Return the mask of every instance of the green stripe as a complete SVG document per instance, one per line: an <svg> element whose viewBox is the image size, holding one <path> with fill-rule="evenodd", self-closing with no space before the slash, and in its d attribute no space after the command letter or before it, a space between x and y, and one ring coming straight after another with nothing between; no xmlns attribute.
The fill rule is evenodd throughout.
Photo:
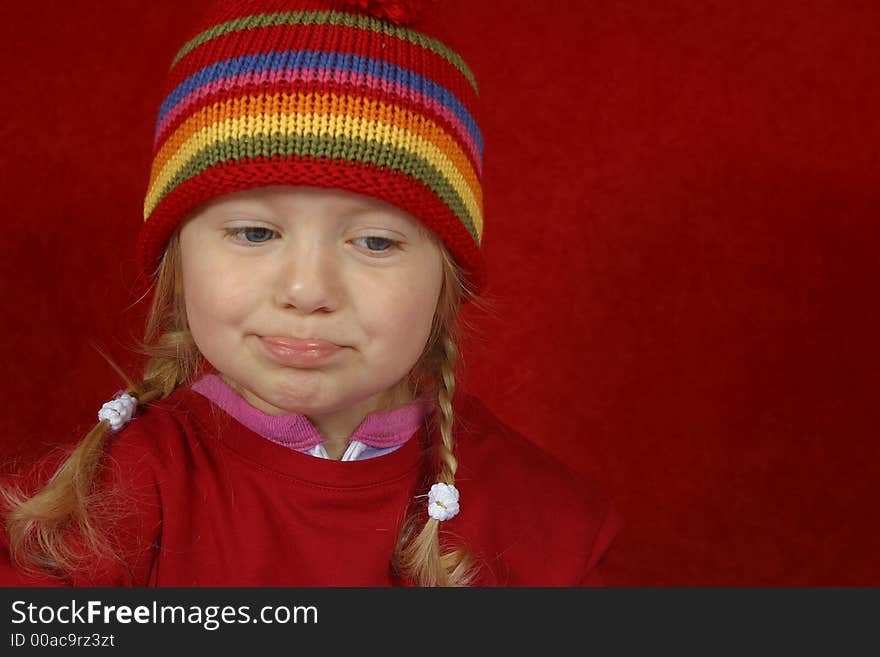
<svg viewBox="0 0 880 657"><path fill-rule="evenodd" d="M383 21L375 17L329 11L314 12L296 11L248 16L217 25L200 34L185 44L173 61L171 69L188 53L197 47L213 39L233 32L254 28L288 25L300 25L327 24L337 26L354 27L382 33L387 36L401 39L431 51L447 60L465 76L477 94L479 93L475 77L463 59L455 52L439 41L412 30Z"/></svg>
<svg viewBox="0 0 880 657"><path fill-rule="evenodd" d="M281 156L288 158L296 156L367 163L398 170L424 183L449 207L466 228L478 245L480 241L472 218L458 194L443 174L435 167L423 159L401 148L389 145L378 148L375 141L356 138L308 135L267 134L259 133L255 135L218 141L203 148L186 162L179 172L166 184L156 203L154 210L171 191L179 185L209 168L220 163L248 158Z"/></svg>

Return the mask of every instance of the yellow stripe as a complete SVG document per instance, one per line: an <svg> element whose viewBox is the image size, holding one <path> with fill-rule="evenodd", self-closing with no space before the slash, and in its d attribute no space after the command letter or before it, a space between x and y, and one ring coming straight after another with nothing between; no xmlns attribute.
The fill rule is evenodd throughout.
<svg viewBox="0 0 880 657"><path fill-rule="evenodd" d="M145 220L152 212L158 203L162 191L188 161L206 146L232 138L253 137L259 134L271 134L335 136L354 137L366 140L372 140L402 148L430 163L444 175L461 198L463 203L474 220L477 233L482 235L482 191L478 186L475 192L470 189L461 173L446 155L430 141L397 126L379 121L357 118L347 114L288 113L275 113L227 119L213 123L193 134L155 175L145 202Z"/></svg>
<svg viewBox="0 0 880 657"><path fill-rule="evenodd" d="M153 175L157 174L166 163L193 134L221 117L228 118L241 118L247 115L254 115L278 113L289 114L312 111L321 114L349 114L357 117L381 121L407 127L442 150L464 177L474 194L481 185L469 157L461 148L458 142L443 128L422 115L396 105L354 96L334 94L293 94L279 93L271 95L246 95L224 100L202 108L186 119L164 143L153 159Z"/></svg>

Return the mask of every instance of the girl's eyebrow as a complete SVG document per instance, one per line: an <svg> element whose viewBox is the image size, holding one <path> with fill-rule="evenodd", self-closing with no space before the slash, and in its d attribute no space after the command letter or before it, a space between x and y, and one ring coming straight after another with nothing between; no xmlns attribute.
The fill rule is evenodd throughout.
<svg viewBox="0 0 880 657"><path fill-rule="evenodd" d="M271 201L257 198L251 199L230 199L226 201L226 205L236 209L258 207L262 209L275 211L281 209L280 207ZM346 216L352 215L372 213L381 213L392 214L385 208L359 204L345 205L339 213Z"/></svg>
<svg viewBox="0 0 880 657"><path fill-rule="evenodd" d="M257 198L242 198L240 199L230 199L222 205L214 208L214 212L221 218L225 218L231 215L248 215L241 218L265 219L286 214L284 209L269 200ZM412 228L408 220L389 209L355 202L344 206L335 215L342 220L349 220L364 216L381 217L390 223L405 230ZM294 217L296 215L297 207L291 208Z"/></svg>
<svg viewBox="0 0 880 657"><path fill-rule="evenodd" d="M365 214L381 214L389 217L396 218L396 215L391 211L383 207L368 206L362 205L354 205L348 207L341 213L345 216L353 216Z"/></svg>
<svg viewBox="0 0 880 657"><path fill-rule="evenodd" d="M235 199L233 200L226 200L222 203L214 205L211 209L217 212L234 212L257 211L264 211L269 209L269 205L256 200L244 199Z"/></svg>
<svg viewBox="0 0 880 657"><path fill-rule="evenodd" d="M271 219L272 215L264 209L255 207L225 207L221 208L216 208L213 213L216 218L223 219L230 219L239 218L244 219L265 220L267 221Z"/></svg>

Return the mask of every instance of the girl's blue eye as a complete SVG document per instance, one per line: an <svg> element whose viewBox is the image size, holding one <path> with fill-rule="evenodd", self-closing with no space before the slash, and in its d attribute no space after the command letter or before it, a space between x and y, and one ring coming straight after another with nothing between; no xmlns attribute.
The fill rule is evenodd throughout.
<svg viewBox="0 0 880 657"><path fill-rule="evenodd" d="M388 251L396 246L399 243L388 238L371 236L371 237L358 238L353 241L357 242L361 242L365 243L365 247L372 252L379 253L383 253Z"/></svg>
<svg viewBox="0 0 880 657"><path fill-rule="evenodd" d="M276 231L264 227L252 226L250 227L244 227L228 229L227 233L236 237L241 241L251 244L260 244L271 240ZM244 235L243 239L240 238Z"/></svg>
<svg viewBox="0 0 880 657"><path fill-rule="evenodd" d="M239 242L248 245L257 245L271 241L277 232L269 228L257 226L249 226L247 227L228 228L226 232L233 237ZM360 244L369 251L377 254L386 253L400 244L397 241L387 238L376 236L357 238L353 241Z"/></svg>

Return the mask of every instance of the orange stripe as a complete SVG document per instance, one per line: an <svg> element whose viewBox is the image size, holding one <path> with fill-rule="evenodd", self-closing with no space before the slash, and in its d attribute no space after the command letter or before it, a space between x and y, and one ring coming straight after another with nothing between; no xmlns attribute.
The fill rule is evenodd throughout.
<svg viewBox="0 0 880 657"><path fill-rule="evenodd" d="M308 112L338 116L350 115L404 128L430 142L447 156L461 173L474 196L480 198L480 185L469 160L457 143L442 127L421 115L397 106L357 96L341 96L337 94L306 95L300 94L292 95L283 93L270 96L240 96L207 106L187 119L168 139L154 158L150 187L173 154L197 132L214 123L232 118L275 113L295 114ZM351 100L360 100L360 107ZM424 118L424 124L418 121Z"/></svg>

